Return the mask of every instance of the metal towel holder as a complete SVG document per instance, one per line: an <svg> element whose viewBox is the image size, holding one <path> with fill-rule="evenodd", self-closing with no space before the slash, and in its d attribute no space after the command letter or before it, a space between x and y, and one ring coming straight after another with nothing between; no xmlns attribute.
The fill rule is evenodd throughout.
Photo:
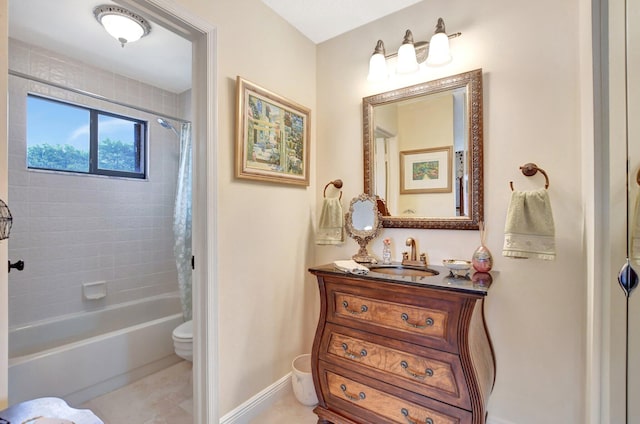
<svg viewBox="0 0 640 424"><path fill-rule="evenodd" d="M547 173L543 169L538 167L535 163L528 163L519 167L523 174L524 175L529 177L535 175L539 171L544 175L545 179L545 189L548 189L549 185L549 179ZM513 181L510 181L509 184L512 191L514 190Z"/></svg>
<svg viewBox="0 0 640 424"><path fill-rule="evenodd" d="M323 197L326 198L326 191L329 186L332 185L337 189L341 189L343 185L343 183L341 179L337 179L332 181L325 185L323 193ZM340 201L342 196L342 191L340 191L339 198Z"/></svg>

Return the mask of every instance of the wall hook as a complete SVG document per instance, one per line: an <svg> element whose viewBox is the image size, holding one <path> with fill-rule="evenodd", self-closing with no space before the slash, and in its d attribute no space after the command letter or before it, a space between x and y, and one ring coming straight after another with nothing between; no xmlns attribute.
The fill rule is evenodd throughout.
<svg viewBox="0 0 640 424"><path fill-rule="evenodd" d="M529 177L535 175L539 171L544 175L545 179L545 189L548 189L549 185L549 179L547 173L543 169L538 167L535 163L528 163L524 165L519 167L523 174L524 175ZM510 187L512 191L514 190L513 181L510 181Z"/></svg>

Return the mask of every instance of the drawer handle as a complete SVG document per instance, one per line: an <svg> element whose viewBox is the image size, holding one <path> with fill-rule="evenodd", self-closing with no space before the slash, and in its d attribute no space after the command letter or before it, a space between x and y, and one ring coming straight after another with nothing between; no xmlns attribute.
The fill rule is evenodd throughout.
<svg viewBox="0 0 640 424"><path fill-rule="evenodd" d="M411 424L419 424L419 420L411 417L409 414L409 412L406 408L402 408L401 411L402 415L406 418L407 422ZM427 417L424 422L426 424L434 424L434 420L428 417Z"/></svg>
<svg viewBox="0 0 640 424"><path fill-rule="evenodd" d="M364 349L361 350L360 353L355 352L348 350L348 346L346 343L342 343L342 347L345 352L345 356L351 359L361 359L366 356L367 356L367 351Z"/></svg>
<svg viewBox="0 0 640 424"><path fill-rule="evenodd" d="M342 302L342 305L346 311L350 313L350 314L357 315L364 313L365 313L368 311L368 307L366 305L362 305L360 309L360 311L349 309L348 305L349 306L347 301L346 300Z"/></svg>
<svg viewBox="0 0 640 424"><path fill-rule="evenodd" d="M345 384L341 384L341 386L340 387L346 397L351 400L354 401L365 400L366 396L364 392L361 392L357 395L352 394L348 392L347 393L347 388Z"/></svg>
<svg viewBox="0 0 640 424"><path fill-rule="evenodd" d="M428 368L427 367L424 373L422 373L418 372L411 369L406 361L402 360L400 364L407 374L417 379L423 380L427 377L432 377L434 373L432 369Z"/></svg>
<svg viewBox="0 0 640 424"><path fill-rule="evenodd" d="M434 321L431 317L426 318L425 323L425 325L409 322L409 318L408 314L402 312L401 319L406 322L405 323L414 328L423 329L434 325Z"/></svg>

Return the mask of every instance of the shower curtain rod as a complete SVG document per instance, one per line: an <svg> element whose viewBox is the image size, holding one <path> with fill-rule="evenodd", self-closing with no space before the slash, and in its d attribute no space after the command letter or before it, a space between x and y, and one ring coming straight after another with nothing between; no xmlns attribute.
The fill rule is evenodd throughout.
<svg viewBox="0 0 640 424"><path fill-rule="evenodd" d="M47 85L72 92L77 94L84 95L99 100L108 102L117 105L137 110L141 112L148 113L160 117L169 119L183 123L192 123L186 120L161 113L141 107L110 99L98 94L75 88L64 86L64 85L52 82L13 70L8 70L9 75L14 76L35 82Z"/></svg>

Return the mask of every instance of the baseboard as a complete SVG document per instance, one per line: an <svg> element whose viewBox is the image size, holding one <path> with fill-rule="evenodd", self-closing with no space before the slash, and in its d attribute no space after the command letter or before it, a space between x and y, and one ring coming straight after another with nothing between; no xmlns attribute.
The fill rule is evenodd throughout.
<svg viewBox="0 0 640 424"><path fill-rule="evenodd" d="M243 403L233 410L221 417L220 424L248 424L249 422L271 406L278 400L282 398L292 391L291 380L291 373L289 373L254 396Z"/></svg>
<svg viewBox="0 0 640 424"><path fill-rule="evenodd" d="M289 394L292 390L291 379L291 373L288 373L277 381L220 418L219 424L247 424L267 409L272 406L275 402ZM490 416L487 420L487 424L517 424L510 421Z"/></svg>

